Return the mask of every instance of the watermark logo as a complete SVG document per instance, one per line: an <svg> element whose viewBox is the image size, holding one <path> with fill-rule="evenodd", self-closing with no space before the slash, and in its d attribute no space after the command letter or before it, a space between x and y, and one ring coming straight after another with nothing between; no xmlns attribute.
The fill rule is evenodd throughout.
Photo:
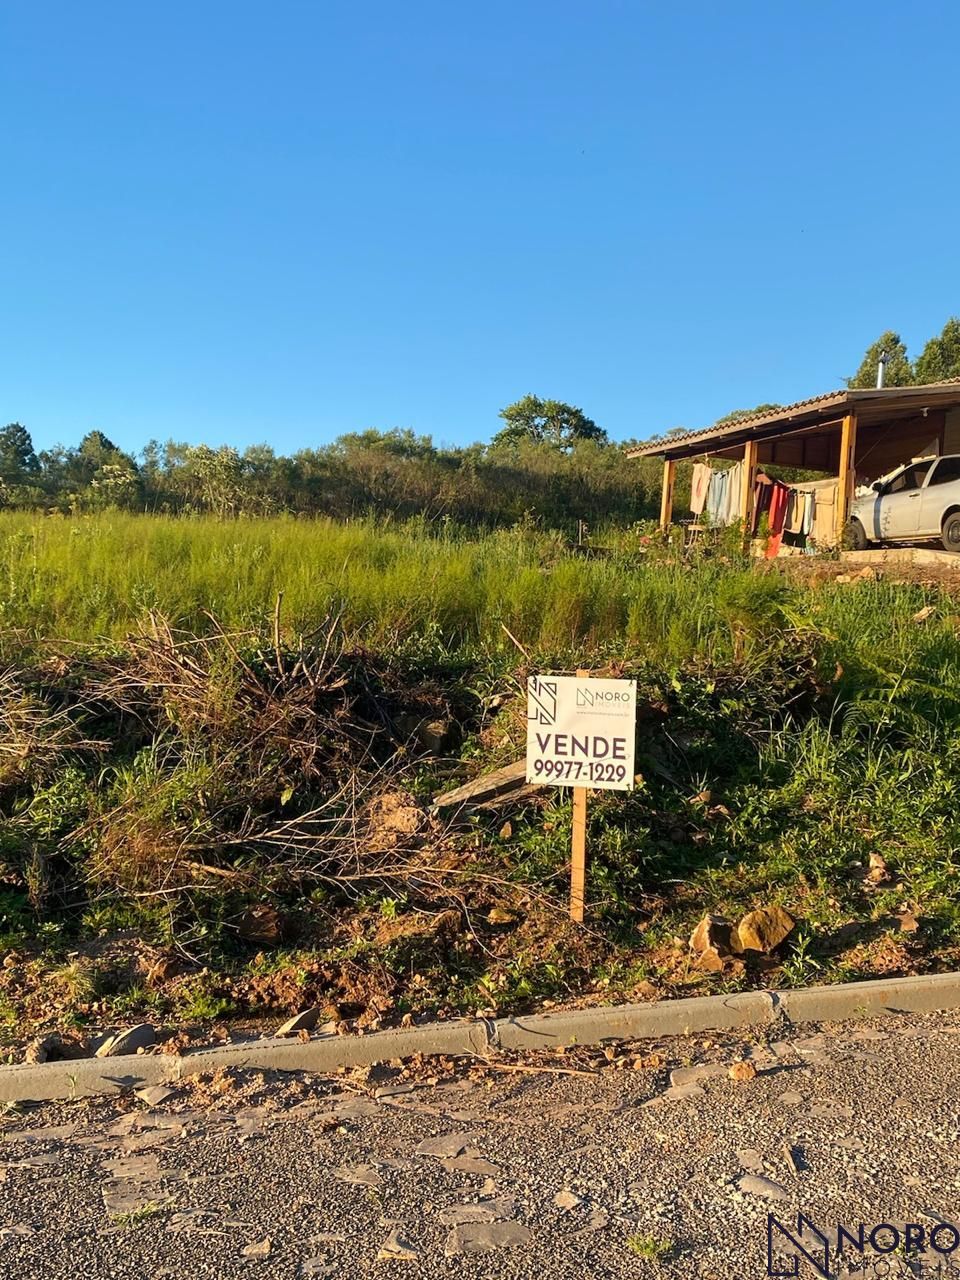
<svg viewBox="0 0 960 1280"><path fill-rule="evenodd" d="M830 1228L820 1227L804 1214L798 1213L795 1227L769 1215L767 1221L767 1272L770 1277L834 1280L841 1265L845 1266L844 1275L855 1274L870 1280L899 1276L929 1280L960 1276L960 1228L946 1220L937 1221L931 1228L919 1223L838 1224Z"/></svg>

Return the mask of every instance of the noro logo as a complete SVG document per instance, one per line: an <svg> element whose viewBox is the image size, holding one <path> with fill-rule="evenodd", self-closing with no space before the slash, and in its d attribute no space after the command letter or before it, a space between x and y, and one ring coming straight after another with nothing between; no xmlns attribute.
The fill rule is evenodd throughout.
<svg viewBox="0 0 960 1280"><path fill-rule="evenodd" d="M576 705L592 707L598 705L629 705L631 700L631 694L629 690L617 691L613 690L607 691L594 691L587 687L577 688L576 695Z"/></svg>
<svg viewBox="0 0 960 1280"><path fill-rule="evenodd" d="M806 1217L798 1212L795 1231L769 1214L767 1225L768 1275L772 1277L801 1277L801 1262L809 1263L815 1275L831 1280L834 1274L830 1265L831 1245L834 1241L837 1262L846 1250L856 1250L862 1257L866 1250L882 1256L904 1251L920 1263L909 1274L926 1275L918 1255L933 1253L943 1259L960 1249L960 1230L951 1222L943 1221L930 1228L915 1223L844 1226L839 1224L827 1234Z"/></svg>

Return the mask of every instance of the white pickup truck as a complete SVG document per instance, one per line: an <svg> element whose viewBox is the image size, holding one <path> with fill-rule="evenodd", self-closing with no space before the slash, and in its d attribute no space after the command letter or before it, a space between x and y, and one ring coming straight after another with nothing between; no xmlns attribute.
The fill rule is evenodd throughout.
<svg viewBox="0 0 960 1280"><path fill-rule="evenodd" d="M915 458L875 482L869 493L854 500L848 530L850 545L858 551L876 543L930 540L939 537L947 551L960 552L960 454Z"/></svg>

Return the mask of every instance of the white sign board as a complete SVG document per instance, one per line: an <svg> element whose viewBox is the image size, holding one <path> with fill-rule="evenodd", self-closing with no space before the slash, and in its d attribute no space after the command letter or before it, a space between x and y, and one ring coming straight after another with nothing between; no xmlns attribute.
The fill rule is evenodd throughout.
<svg viewBox="0 0 960 1280"><path fill-rule="evenodd" d="M633 790L635 769L636 680L565 676L532 676L528 678L526 781L596 789Z"/></svg>

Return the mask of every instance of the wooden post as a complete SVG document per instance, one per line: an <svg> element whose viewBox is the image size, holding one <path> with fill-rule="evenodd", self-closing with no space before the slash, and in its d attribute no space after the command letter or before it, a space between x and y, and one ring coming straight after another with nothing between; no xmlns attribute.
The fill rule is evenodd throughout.
<svg viewBox="0 0 960 1280"><path fill-rule="evenodd" d="M754 507L754 501L758 448L757 440L750 440L745 443L741 483L740 506L740 516L743 526L743 535L744 549L748 550L751 542Z"/></svg>
<svg viewBox="0 0 960 1280"><path fill-rule="evenodd" d="M665 460L663 474L660 519L660 528L662 532L666 532L670 525L672 517L673 499L676 468L676 460Z"/></svg>
<svg viewBox="0 0 960 1280"><path fill-rule="evenodd" d="M851 411L843 417L841 437L838 487L835 514L836 522L835 526L836 544L841 548L849 516L855 485L855 461L856 453L857 421L855 412Z"/></svg>
<svg viewBox="0 0 960 1280"><path fill-rule="evenodd" d="M570 909L570 918L577 923L583 923L585 911L586 871L587 788L583 787L573 787L572 821L572 843ZM589 677L589 670L578 669L576 675L581 678Z"/></svg>

